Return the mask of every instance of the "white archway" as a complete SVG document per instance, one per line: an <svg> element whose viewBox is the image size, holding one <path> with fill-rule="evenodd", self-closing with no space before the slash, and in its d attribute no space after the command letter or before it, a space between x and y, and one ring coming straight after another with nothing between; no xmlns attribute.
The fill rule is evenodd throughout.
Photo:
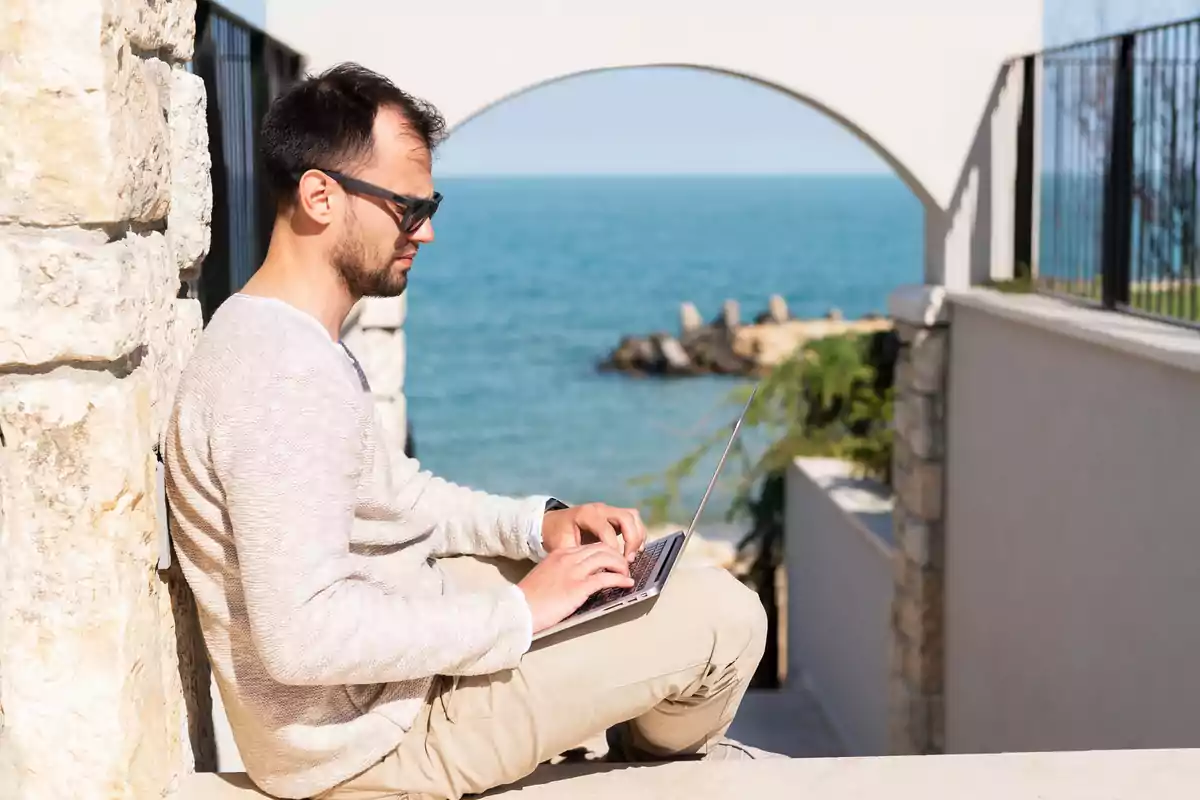
<svg viewBox="0 0 1200 800"><path fill-rule="evenodd" d="M389 75L406 89L435 103L453 126L506 97L562 77L606 69L654 65L692 66L743 77L783 91L829 113L878 149L943 212L952 205L999 70L1007 58L1041 47L1043 0L907 0L860 0L851 7L810 0L742 0L734 6L719 0L606 0L602 3L547 3L542 0L460 0L452 4L399 5L383 0L341 0L333 11L325 0L268 0L268 29L306 55L314 71L342 60L355 60Z"/></svg>
<svg viewBox="0 0 1200 800"><path fill-rule="evenodd" d="M582 76L614 71L647 68L681 68L717 74L740 79L779 93L802 103L820 112L834 121L868 147L884 161L910 189L926 208L938 208L937 202L919 177L905 165L880 141L835 109L817 100L757 77L720 68L699 64L665 63L648 63L628 66L595 68L574 73L549 77L530 85L519 88L493 100L450 123L450 134L478 117L503 104L544 87Z"/></svg>

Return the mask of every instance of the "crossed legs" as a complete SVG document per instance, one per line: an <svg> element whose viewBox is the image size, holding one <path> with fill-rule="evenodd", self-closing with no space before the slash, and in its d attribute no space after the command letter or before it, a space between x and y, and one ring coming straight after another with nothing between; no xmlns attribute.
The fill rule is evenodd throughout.
<svg viewBox="0 0 1200 800"><path fill-rule="evenodd" d="M439 679L432 699L398 748L375 767L321 796L321 800L368 800L400 796L456 799L520 780L546 760L606 730L619 758L635 761L703 754L725 734L763 654L767 620L759 599L723 569L679 567L661 597L538 641L516 669L485 676ZM454 579L472 581L517 580L527 564L462 557L440 562Z"/></svg>

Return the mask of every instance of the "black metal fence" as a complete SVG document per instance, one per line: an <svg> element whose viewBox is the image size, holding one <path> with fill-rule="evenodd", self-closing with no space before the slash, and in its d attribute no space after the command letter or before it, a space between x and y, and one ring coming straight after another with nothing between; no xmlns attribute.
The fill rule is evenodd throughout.
<svg viewBox="0 0 1200 800"><path fill-rule="evenodd" d="M1200 18L1048 50L1026 59L1027 90L1035 87L1040 100L1035 104L1041 123L1040 169L1034 177L1029 166L1034 155L1033 120L1023 120L1018 159L1017 260L1032 250L1031 235L1020 229L1022 222L1033 228L1031 192L1038 192L1036 286L1040 291L1067 295L1109 308L1191 324L1200 323Z"/></svg>
<svg viewBox="0 0 1200 800"><path fill-rule="evenodd" d="M213 195L212 243L194 294L201 300L205 322L229 295L239 290L258 267L266 252L275 212L268 201L257 148L260 123L273 97L302 75L303 63L300 55L212 3L202 0L197 4L196 47L191 69L205 81L208 100L208 124L212 165Z"/></svg>

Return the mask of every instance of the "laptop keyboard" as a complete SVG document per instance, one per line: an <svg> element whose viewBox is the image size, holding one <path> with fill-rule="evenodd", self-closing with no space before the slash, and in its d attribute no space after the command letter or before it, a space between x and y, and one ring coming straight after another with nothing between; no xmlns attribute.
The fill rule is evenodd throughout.
<svg viewBox="0 0 1200 800"><path fill-rule="evenodd" d="M613 600L629 594L638 592L645 588L651 577L652 570L660 553L671 537L664 537L649 543L630 565L630 575L635 580L635 584L632 588L611 587L592 594L575 613L579 613L592 610Z"/></svg>

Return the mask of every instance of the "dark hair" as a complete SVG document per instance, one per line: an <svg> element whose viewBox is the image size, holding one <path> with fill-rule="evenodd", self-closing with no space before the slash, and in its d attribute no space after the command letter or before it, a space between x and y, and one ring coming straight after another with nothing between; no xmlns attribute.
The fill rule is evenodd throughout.
<svg viewBox="0 0 1200 800"><path fill-rule="evenodd" d="M263 122L260 143L268 183L275 201L287 205L293 201L298 183L297 175L307 169L318 168L338 170L369 157L373 148L373 126L380 108L394 108L400 112L412 133L419 138L431 152L440 143L445 131L445 121L434 106L401 90L387 78L355 63L342 63L316 76L307 76L280 94L272 103Z"/></svg>

